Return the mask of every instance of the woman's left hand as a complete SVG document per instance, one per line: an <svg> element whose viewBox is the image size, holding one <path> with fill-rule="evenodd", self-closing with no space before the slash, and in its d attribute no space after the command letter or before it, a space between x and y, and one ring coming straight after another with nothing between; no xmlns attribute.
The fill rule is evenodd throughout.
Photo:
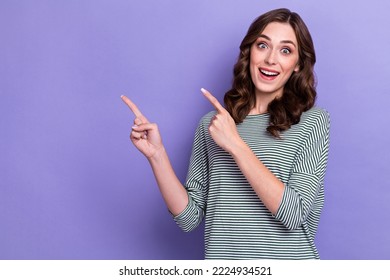
<svg viewBox="0 0 390 280"><path fill-rule="evenodd" d="M216 115L212 118L208 129L211 136L216 143L218 145L227 152L231 153L232 149L238 145L242 140L238 133L235 122L228 112L218 101L210 92L202 88L201 90L205 97L207 98L217 111Z"/></svg>

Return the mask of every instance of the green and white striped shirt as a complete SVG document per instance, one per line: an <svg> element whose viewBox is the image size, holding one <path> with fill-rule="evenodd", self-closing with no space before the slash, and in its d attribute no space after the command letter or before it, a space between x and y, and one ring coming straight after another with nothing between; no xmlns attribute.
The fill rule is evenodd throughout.
<svg viewBox="0 0 390 280"><path fill-rule="evenodd" d="M267 209L251 187L231 156L214 142L208 131L210 121L215 112L210 112L202 118L196 131L187 179L185 184L189 198L189 203L182 213L173 218L184 231L190 231L197 227L205 216L205 259L318 259L319 255L314 242L321 212L324 202L324 179L328 156L330 119L326 111L319 108L313 108L302 114L300 122L281 134L281 139L274 138L266 130L269 123L269 114L248 115L242 123L237 125L240 136L269 170L284 183L285 188L281 203L275 216Z"/></svg>

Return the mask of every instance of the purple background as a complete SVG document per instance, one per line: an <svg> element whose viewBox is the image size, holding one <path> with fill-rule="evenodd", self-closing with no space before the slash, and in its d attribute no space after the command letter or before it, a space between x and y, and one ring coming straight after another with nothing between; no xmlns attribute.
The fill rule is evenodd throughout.
<svg viewBox="0 0 390 280"><path fill-rule="evenodd" d="M130 143L128 137L133 116L120 99L121 93L130 96L149 119L158 123L174 167L180 179L185 180L194 131L201 116L213 108L200 94L200 87L208 88L221 101L225 91L229 89L239 44L252 20L260 14L274 8L287 7L299 13L308 25L316 45L319 106L326 108L332 116L331 146L326 183L326 201L316 240L322 259L390 259L390 185L389 150L390 54L389 18L390 2L386 1L320 1L273 1L245 0L192 1L98 0L28 1L0 0L0 259L203 259L203 227L185 235L174 223L163 202L147 162Z"/></svg>

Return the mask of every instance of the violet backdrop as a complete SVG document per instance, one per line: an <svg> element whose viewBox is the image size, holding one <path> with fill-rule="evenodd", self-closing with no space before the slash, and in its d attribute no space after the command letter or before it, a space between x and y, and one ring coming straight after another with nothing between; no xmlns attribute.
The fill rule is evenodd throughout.
<svg viewBox="0 0 390 280"><path fill-rule="evenodd" d="M200 93L200 87L208 88L221 102L224 92L229 89L240 42L253 19L270 9L286 7L300 14L311 31L317 51L318 105L330 111L332 120L330 153L325 185L326 199L316 241L322 259L390 259L390 191L389 142L390 64L389 1L271 1L195 0L185 1L115 0L70 0L56 1L0 0L0 259L203 259L203 226L190 233L183 233L173 221L163 202L148 163L132 145L128 137L133 117L120 98L121 93L130 96L148 118L158 124L175 170L182 182L186 176L194 132L201 115L213 109Z"/></svg>

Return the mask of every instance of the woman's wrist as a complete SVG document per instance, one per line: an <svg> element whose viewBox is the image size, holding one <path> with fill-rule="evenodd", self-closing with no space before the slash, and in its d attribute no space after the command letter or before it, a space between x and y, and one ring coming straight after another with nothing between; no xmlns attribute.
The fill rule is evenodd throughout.
<svg viewBox="0 0 390 280"><path fill-rule="evenodd" d="M240 138L235 141L234 141L232 145L229 146L229 149L225 150L234 158L235 158L240 155L242 155L245 150L249 149L249 148L245 142Z"/></svg>
<svg viewBox="0 0 390 280"><path fill-rule="evenodd" d="M166 156L166 151L164 146L162 146L157 149L156 150L151 156L147 157L148 161L152 164L153 163L158 163L162 161L167 155Z"/></svg>

